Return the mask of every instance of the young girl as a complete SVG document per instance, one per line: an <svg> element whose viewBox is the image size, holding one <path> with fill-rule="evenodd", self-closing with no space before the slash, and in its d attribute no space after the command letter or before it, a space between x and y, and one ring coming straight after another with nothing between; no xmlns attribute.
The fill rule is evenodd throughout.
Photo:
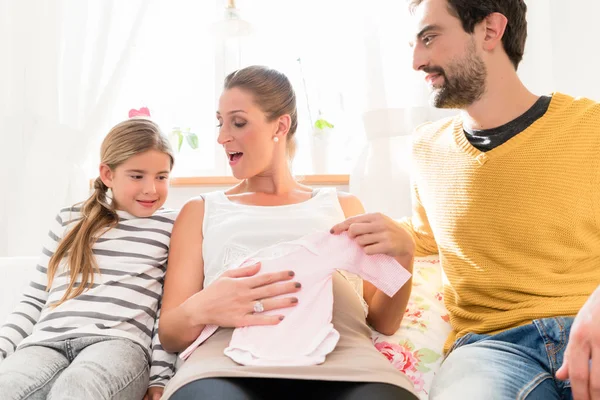
<svg viewBox="0 0 600 400"><path fill-rule="evenodd" d="M2 400L32 399L111 399L136 400L144 398L159 399L166 383L174 372L175 356L164 351L158 340L157 325L171 232L176 213L161 209L167 197L169 176L174 160L170 146L155 123L145 119L130 119L115 126L102 143L100 173L94 184L94 193L81 205L61 210L55 219L34 276L21 301L0 330L0 391Z"/></svg>

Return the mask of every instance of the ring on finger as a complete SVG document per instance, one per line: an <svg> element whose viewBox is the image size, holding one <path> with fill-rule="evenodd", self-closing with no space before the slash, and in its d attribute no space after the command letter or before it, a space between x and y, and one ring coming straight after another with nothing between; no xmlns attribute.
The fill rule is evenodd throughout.
<svg viewBox="0 0 600 400"><path fill-rule="evenodd" d="M262 302L262 301L259 300L255 302L253 306L254 313L260 313L264 312L264 306Z"/></svg>

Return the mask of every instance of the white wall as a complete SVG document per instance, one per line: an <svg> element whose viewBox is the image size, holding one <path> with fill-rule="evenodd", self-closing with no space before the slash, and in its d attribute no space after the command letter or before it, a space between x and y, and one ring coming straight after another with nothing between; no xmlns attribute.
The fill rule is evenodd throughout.
<svg viewBox="0 0 600 400"><path fill-rule="evenodd" d="M600 101L600 82L597 77L597 73L600 69L600 35L597 17L600 13L600 0L528 0L528 38L523 61L519 69L519 74L525 83L537 94L547 94L554 91L559 91L574 96L581 96Z"/></svg>

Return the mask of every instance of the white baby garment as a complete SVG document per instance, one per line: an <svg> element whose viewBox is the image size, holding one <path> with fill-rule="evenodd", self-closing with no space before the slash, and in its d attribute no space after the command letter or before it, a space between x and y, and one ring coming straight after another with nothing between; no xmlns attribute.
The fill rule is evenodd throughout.
<svg viewBox="0 0 600 400"><path fill-rule="evenodd" d="M299 299L298 306L264 312L267 314L282 315L286 318L277 325L267 326L252 326L235 329L229 345L223 353L241 365L286 366L313 365L323 363L327 354L333 351L339 339L339 334L331 324L333 303L332 282L332 275L337 269L351 272L370 282L390 297L394 295L410 278L411 274L393 258L385 255L366 255L361 247L345 234L337 235L323 232L308 235L295 241L277 244L263 249L248 257L234 268L242 267L261 262L260 274L279 271L292 270L296 273L294 279L302 284L302 289L293 295ZM217 326L206 326L196 341L179 355L184 359L197 347L217 330Z"/></svg>

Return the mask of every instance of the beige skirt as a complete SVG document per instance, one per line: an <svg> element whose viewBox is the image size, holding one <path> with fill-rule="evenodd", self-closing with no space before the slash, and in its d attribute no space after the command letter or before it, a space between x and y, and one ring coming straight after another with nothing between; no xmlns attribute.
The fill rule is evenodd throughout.
<svg viewBox="0 0 600 400"><path fill-rule="evenodd" d="M327 356L325 362L319 365L286 367L256 366L241 366L223 354L224 350L229 344L234 329L222 328L196 349L177 372L166 387L162 399L166 400L179 389L189 383L200 379L221 377L240 378L267 378L367 382L379 382L395 385L414 393L413 385L408 377L394 368L387 359L375 349L371 339L371 331L365 320L363 307L360 299L349 282L337 272L333 274L333 293L334 297L333 314L333 325L340 334L340 339L334 351Z"/></svg>

